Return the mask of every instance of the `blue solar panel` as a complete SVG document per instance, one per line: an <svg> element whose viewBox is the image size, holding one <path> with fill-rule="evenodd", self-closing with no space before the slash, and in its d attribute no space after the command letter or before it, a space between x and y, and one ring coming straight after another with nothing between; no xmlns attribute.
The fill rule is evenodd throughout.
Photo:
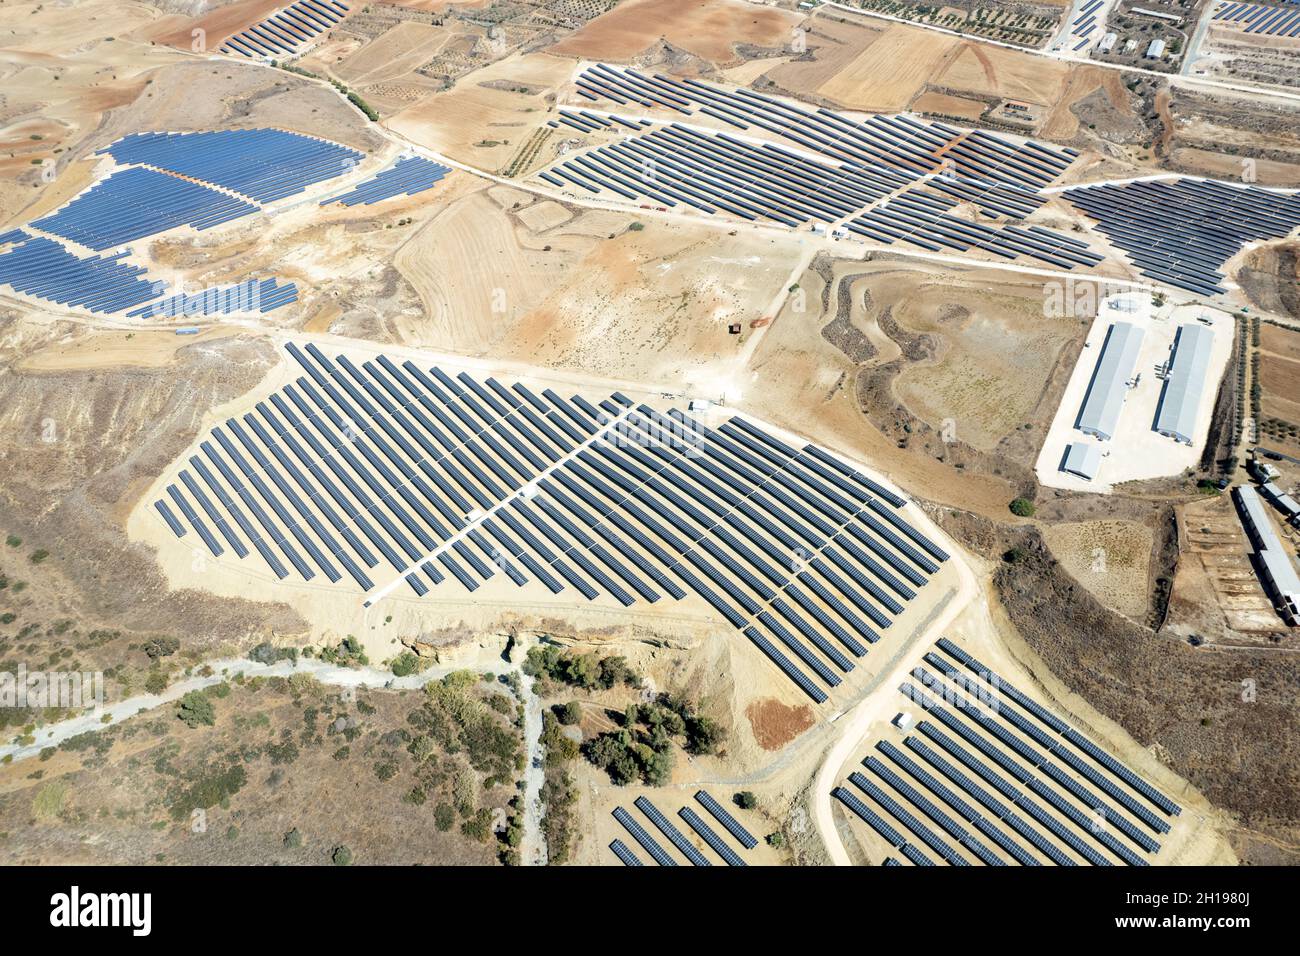
<svg viewBox="0 0 1300 956"><path fill-rule="evenodd" d="M65 238L97 252L183 225L202 230L257 212L256 205L203 185L160 171L136 166L115 172L98 182L54 213L31 223L35 228Z"/></svg>
<svg viewBox="0 0 1300 956"><path fill-rule="evenodd" d="M350 172L363 157L361 152L331 142L278 129L259 128L181 133L150 132L130 134L99 151L111 154L119 163L151 166L228 189L261 202L269 202L299 193L311 185Z"/></svg>

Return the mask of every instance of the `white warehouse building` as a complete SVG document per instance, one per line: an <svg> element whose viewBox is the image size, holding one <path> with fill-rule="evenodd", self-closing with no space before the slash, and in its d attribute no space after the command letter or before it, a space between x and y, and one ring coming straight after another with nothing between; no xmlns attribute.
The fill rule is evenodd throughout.
<svg viewBox="0 0 1300 956"><path fill-rule="evenodd" d="M1116 322L1109 328L1082 407L1075 426L1083 432L1108 441L1115 432L1128 388L1128 382L1132 378L1144 336L1142 328L1127 322Z"/></svg>
<svg viewBox="0 0 1300 956"><path fill-rule="evenodd" d="M1178 329L1170 369L1165 380L1156 416L1155 429L1161 434L1189 445L1194 442L1197 429L1199 408L1205 388L1214 339L1213 329L1202 325L1184 324Z"/></svg>

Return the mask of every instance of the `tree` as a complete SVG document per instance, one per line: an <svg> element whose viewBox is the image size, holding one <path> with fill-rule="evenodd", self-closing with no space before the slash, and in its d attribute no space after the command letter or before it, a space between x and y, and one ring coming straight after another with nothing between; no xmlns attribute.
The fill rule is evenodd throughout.
<svg viewBox="0 0 1300 956"><path fill-rule="evenodd" d="M423 660L411 651L406 651L394 658L390 666L394 676L403 677L418 673L423 669Z"/></svg>
<svg viewBox="0 0 1300 956"><path fill-rule="evenodd" d="M1011 502L1009 506L1011 512L1020 517L1031 517L1035 514L1036 508L1032 501L1021 497L1018 497Z"/></svg>
<svg viewBox="0 0 1300 956"><path fill-rule="evenodd" d="M183 696L179 703L177 714L178 718L188 726L194 728L202 724L210 726L215 723L215 710L211 701L206 694L201 691L190 691Z"/></svg>
<svg viewBox="0 0 1300 956"><path fill-rule="evenodd" d="M339 866L350 866L353 861L353 855L351 850L345 845L341 845L334 848L331 855L331 859L334 865Z"/></svg>
<svg viewBox="0 0 1300 956"><path fill-rule="evenodd" d="M150 659L154 660L174 654L179 648L180 644L179 640L173 637L161 637L151 639L143 644L143 650Z"/></svg>
<svg viewBox="0 0 1300 956"><path fill-rule="evenodd" d="M563 705L557 705L555 712L557 718L562 725L569 726L575 725L580 722L582 715L582 709L580 704L576 701L570 701Z"/></svg>
<svg viewBox="0 0 1300 956"><path fill-rule="evenodd" d="M754 793L750 791L742 791L735 794L732 800L739 808L748 810L757 807L757 799Z"/></svg>
<svg viewBox="0 0 1300 956"><path fill-rule="evenodd" d="M162 693L168 685L168 675L162 671L157 669L152 669L149 673L146 678L144 686L147 693L156 695Z"/></svg>

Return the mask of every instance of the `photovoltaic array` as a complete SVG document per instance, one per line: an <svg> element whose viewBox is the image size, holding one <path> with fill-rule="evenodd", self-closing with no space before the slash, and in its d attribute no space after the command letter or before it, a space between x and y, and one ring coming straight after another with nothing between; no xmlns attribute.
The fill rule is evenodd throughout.
<svg viewBox="0 0 1300 956"><path fill-rule="evenodd" d="M1072 164L1078 153L907 118L875 116L860 122L825 109L806 110L745 89L730 90L700 82L599 64L585 71L576 82L579 93L588 99L664 108L683 115L702 114L744 131L755 129L780 136L800 151L673 123L647 131L648 120L629 121L614 114L604 117L590 110L561 111L559 122L584 132L631 130L621 141L604 144L538 174L554 186L573 185L596 195L605 190L633 201L651 200L667 209L683 204L711 214L721 211L750 220L766 219L795 229L807 223L830 224L843 221L845 229L881 242L903 241L924 248L985 249L1010 260L1026 255L1066 269L1096 265L1103 260L1081 241L1038 228L1007 227L1007 220L1024 220L1047 201L1037 191L1054 181ZM971 204L996 225L971 222L946 213L960 202Z"/></svg>
<svg viewBox="0 0 1300 956"><path fill-rule="evenodd" d="M330 141L274 128L252 128L182 133L152 132L131 134L98 151L110 154L119 163L149 166L224 188L264 204L304 191L308 186L348 173L365 157L361 152Z"/></svg>
<svg viewBox="0 0 1300 956"><path fill-rule="evenodd" d="M1070 37L1074 51L1079 51L1093 42L1093 36L1099 25L1097 15L1105 0L1088 0L1071 24Z"/></svg>
<svg viewBox="0 0 1300 956"><path fill-rule="evenodd" d="M73 254L56 241L45 237L36 237L22 242L0 255L0 284L10 285L15 291L64 305L80 307L95 313L110 313L133 307L157 297L156 286L145 277L145 269L124 261L128 252L110 256L84 257Z"/></svg>
<svg viewBox="0 0 1300 956"><path fill-rule="evenodd" d="M229 38L219 48L221 52L255 58L295 57L323 33L342 21L349 8L346 4L332 0L299 0L276 14Z"/></svg>
<svg viewBox="0 0 1300 956"><path fill-rule="evenodd" d="M1232 23L1242 28L1245 33L1293 38L1300 37L1300 6L1273 6L1251 3L1225 3L1216 8L1212 20Z"/></svg>
<svg viewBox="0 0 1300 956"><path fill-rule="evenodd" d="M281 130L261 128L187 133L136 133L123 138L99 151L124 165L51 214L34 221L27 228L49 235L36 237L21 228L0 235L0 246L12 246L0 259L0 281L25 294L103 314L130 309L129 317L225 314L236 312L266 312L297 300L297 287L269 279L161 298L166 284L148 279L143 268L122 261L132 254L129 248L107 257L85 257L48 237L54 236L94 251L119 249L126 243L183 226L203 231L261 211L261 204L292 196L319 182L347 173L364 157L362 153L339 144ZM446 168L424 160L411 160L397 180L380 176L359 188L368 190L415 191L441 178Z"/></svg>
<svg viewBox="0 0 1300 956"><path fill-rule="evenodd" d="M320 205L339 203L345 206L368 205L399 195L413 195L433 187L451 170L447 167L422 157L403 156L390 166L346 193L320 201Z"/></svg>
<svg viewBox="0 0 1300 956"><path fill-rule="evenodd" d="M675 409L663 414L616 392L599 403L471 377L381 356L361 362L290 344L287 351L306 373L248 413L213 429L167 492L185 519L179 532L195 531L214 558L229 547L242 559L253 546L276 577L339 582L346 573L362 592L371 592L381 563L418 596L443 583L469 593L499 573L519 587L532 584L626 607L695 595L758 648L814 701L821 702L938 571L949 555L903 516L904 499L815 444L793 447L739 415L713 428Z"/></svg>
<svg viewBox="0 0 1300 956"><path fill-rule="evenodd" d="M179 293L158 300L128 313L128 317L175 317L257 312L264 313L297 300L297 289L294 283L279 284L275 278L260 280L251 280L230 286L209 288L197 293Z"/></svg>
<svg viewBox="0 0 1300 956"><path fill-rule="evenodd" d="M32 227L71 240L96 251L115 247L129 241L184 225L204 230L259 211L256 205L204 185L146 167L134 166L112 173L53 214L34 221Z"/></svg>
<svg viewBox="0 0 1300 956"><path fill-rule="evenodd" d="M701 850L648 798L641 796L634 801L634 805L660 834L693 866L712 866L712 860ZM678 816L694 834L728 866L742 867L747 865L740 852L691 806L678 808ZM636 817L621 806L612 811L614 817L643 851L659 866L677 866L678 862ZM703 789L694 795L697 801L743 850L752 850L758 842L736 818ZM620 839L614 839L609 847L616 857L627 866L643 866L641 859Z"/></svg>
<svg viewBox="0 0 1300 956"><path fill-rule="evenodd" d="M1224 293L1222 266L1249 241L1284 238L1300 225L1300 194L1188 178L1075 187L1064 192L1067 199L1097 221L1097 228L1125 252L1144 276L1196 293L1210 295Z"/></svg>
<svg viewBox="0 0 1300 956"><path fill-rule="evenodd" d="M1071 165L1079 153L1071 149L1058 150L1030 141L1021 145L981 131L962 131L940 123L924 123L904 117L874 116L860 123L826 109L810 110L799 108L744 88L726 89L689 78L678 80L659 74L647 77L635 70L598 64L584 72L575 83L580 94L589 99L667 108L687 116L698 111L740 129L758 128L783 137L800 146L840 160L864 165L908 169L920 175L950 169L959 176L981 182L997 182L1028 190L1046 186Z"/></svg>
<svg viewBox="0 0 1300 956"><path fill-rule="evenodd" d="M883 738L863 763L865 771L849 774L850 787L837 787L832 795L913 864L983 865L1147 865L1161 846L1156 838L1169 833L1182 808L1054 713L996 675L948 639L941 639L900 690L926 714L900 747Z"/></svg>

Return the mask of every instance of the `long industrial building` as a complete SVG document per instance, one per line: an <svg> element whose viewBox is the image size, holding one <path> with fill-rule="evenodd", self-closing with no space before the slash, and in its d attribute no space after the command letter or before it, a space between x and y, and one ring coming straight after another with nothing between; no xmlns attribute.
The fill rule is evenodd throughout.
<svg viewBox="0 0 1300 956"><path fill-rule="evenodd" d="M1189 323L1181 326L1177 332L1171 366L1167 374L1157 412L1155 428L1159 433L1189 445L1193 443L1197 430L1199 408L1205 389L1214 338L1213 330L1203 325Z"/></svg>
<svg viewBox="0 0 1300 956"><path fill-rule="evenodd" d="M1076 424L1080 431L1108 441L1113 435L1118 424L1129 382L1132 378L1144 335L1140 327L1128 322L1115 322L1109 329Z"/></svg>
<svg viewBox="0 0 1300 956"><path fill-rule="evenodd" d="M1284 619L1291 627L1300 624L1300 579L1293 560L1272 526L1258 494L1252 486L1243 485L1234 489L1243 525L1256 548L1256 558L1263 585Z"/></svg>

